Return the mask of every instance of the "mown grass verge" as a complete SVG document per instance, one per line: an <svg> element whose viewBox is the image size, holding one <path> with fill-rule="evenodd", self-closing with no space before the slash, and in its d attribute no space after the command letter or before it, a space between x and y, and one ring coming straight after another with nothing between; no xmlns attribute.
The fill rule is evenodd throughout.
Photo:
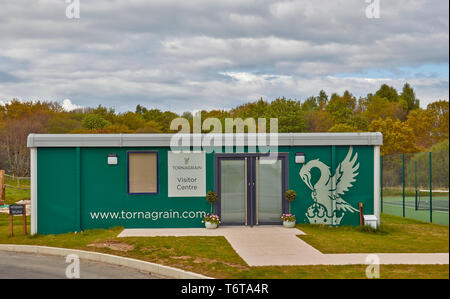
<svg viewBox="0 0 450 299"><path fill-rule="evenodd" d="M15 226L14 237L9 237L8 215L0 215L0 244L22 244L61 247L86 250L100 252L144 260L174 267L218 278L258 279L269 278L308 279L319 278L352 278L361 279L365 278L366 265L328 266L275 266L249 267L231 247L224 237L159 237L145 238L141 237L119 238L117 236L123 228L119 227L104 229L87 230L82 233L70 233L58 235L47 235L23 236L21 224L21 217L14 217ZM449 278L449 265L380 265L381 278ZM321 227L312 227L300 225L305 231L309 229L313 237L317 232L316 240L324 238L326 234L345 234L346 229L331 231ZM388 236L394 232L388 231L386 235L384 232L366 233L359 232L355 230L346 231L351 235L357 234L366 234L369 239L381 236ZM396 218L389 217L385 221L394 225L399 222ZM334 245L344 244L342 241ZM366 245L362 244L366 248L371 248Z"/></svg>

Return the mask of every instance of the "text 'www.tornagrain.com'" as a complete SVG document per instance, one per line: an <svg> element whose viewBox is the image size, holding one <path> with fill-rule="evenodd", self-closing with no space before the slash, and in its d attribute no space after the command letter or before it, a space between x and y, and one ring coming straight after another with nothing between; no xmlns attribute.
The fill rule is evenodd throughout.
<svg viewBox="0 0 450 299"><path fill-rule="evenodd" d="M90 216L92 220L97 220L118 219L116 220L125 219L146 219L150 220L169 219L201 219L206 216L206 212L202 211L182 211L184 212L168 210L170 211L125 211L121 211L111 212L90 212Z"/></svg>

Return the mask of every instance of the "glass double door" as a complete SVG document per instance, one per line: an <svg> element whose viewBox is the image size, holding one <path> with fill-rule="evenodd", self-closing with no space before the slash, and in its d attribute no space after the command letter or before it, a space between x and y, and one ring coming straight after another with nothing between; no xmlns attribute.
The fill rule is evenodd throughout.
<svg viewBox="0 0 450 299"><path fill-rule="evenodd" d="M286 160L284 156L280 156L277 160L268 160L261 156L256 154L252 155L237 154L218 157L216 162L218 174L216 184L220 198L217 208L219 214L224 225L243 225L276 224L282 223L280 217L284 210L284 206L283 195L286 188L286 178L285 174Z"/></svg>

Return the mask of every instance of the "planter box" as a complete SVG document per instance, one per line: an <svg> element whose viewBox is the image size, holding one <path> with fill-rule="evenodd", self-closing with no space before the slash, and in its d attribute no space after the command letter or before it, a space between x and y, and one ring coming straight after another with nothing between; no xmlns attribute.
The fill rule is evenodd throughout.
<svg viewBox="0 0 450 299"><path fill-rule="evenodd" d="M294 221L283 221L283 226L287 228L291 228L295 227L296 222Z"/></svg>
<svg viewBox="0 0 450 299"><path fill-rule="evenodd" d="M206 222L205 223L205 228L208 229L213 229L217 228L217 224L216 223Z"/></svg>

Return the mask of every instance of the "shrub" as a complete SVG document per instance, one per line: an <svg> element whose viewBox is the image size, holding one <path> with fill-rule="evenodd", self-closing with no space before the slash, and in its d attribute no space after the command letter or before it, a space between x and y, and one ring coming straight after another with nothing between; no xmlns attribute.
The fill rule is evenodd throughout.
<svg viewBox="0 0 450 299"><path fill-rule="evenodd" d="M111 125L111 123L103 118L101 115L93 113L86 115L82 121L82 125L86 128L91 130L96 129L101 129Z"/></svg>
<svg viewBox="0 0 450 299"><path fill-rule="evenodd" d="M290 214L283 214L281 217L282 221L287 221L292 222L296 221L296 219L295 215L288 213Z"/></svg>
<svg viewBox="0 0 450 299"><path fill-rule="evenodd" d="M216 192L212 191L208 191L206 195L206 199L211 205L211 214L213 211L213 204L217 202L219 199L218 194Z"/></svg>
<svg viewBox="0 0 450 299"><path fill-rule="evenodd" d="M202 223L208 222L218 224L216 225L220 224L220 220L219 216L214 214L209 214L209 213L203 218Z"/></svg>
<svg viewBox="0 0 450 299"><path fill-rule="evenodd" d="M284 195L285 195L285 199L288 201L289 205L289 214L291 211L291 202L295 200L296 196L296 192L293 190L287 190Z"/></svg>

